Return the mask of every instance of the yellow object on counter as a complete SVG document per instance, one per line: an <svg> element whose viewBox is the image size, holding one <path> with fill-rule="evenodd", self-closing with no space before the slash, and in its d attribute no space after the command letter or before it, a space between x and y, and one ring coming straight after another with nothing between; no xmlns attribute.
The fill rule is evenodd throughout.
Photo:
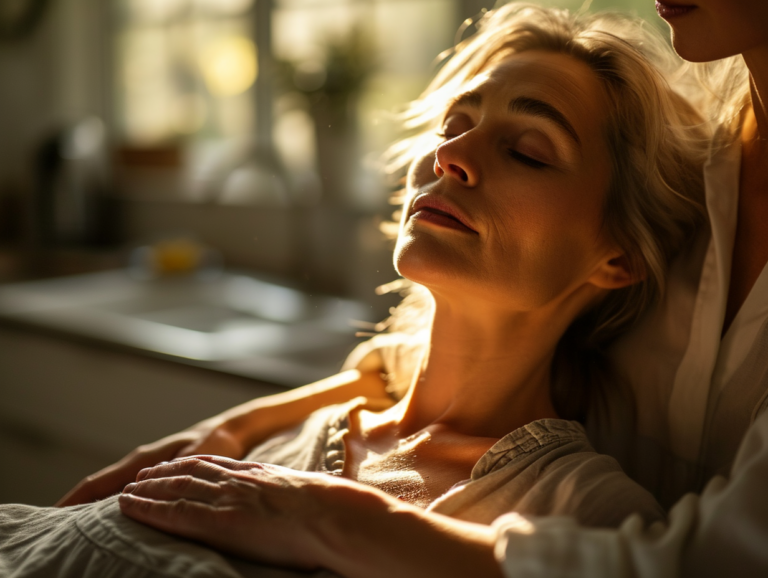
<svg viewBox="0 0 768 578"><path fill-rule="evenodd" d="M203 249L200 244L185 238L179 238L160 241L153 245L151 258L153 271L158 275L189 273L199 268L203 259Z"/></svg>

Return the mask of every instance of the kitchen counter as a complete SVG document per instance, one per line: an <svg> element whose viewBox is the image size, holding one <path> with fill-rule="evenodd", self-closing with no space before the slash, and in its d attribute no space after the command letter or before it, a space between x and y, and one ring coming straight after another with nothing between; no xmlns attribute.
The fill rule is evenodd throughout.
<svg viewBox="0 0 768 578"><path fill-rule="evenodd" d="M317 380L338 371L341 362L358 341L354 327L371 323L365 305L352 300L312 295L247 274L227 272L205 276L187 276L148 280L137 279L125 269L5 285L0 285L0 322L22 325L129 349L148 355L291 387Z"/></svg>
<svg viewBox="0 0 768 578"><path fill-rule="evenodd" d="M133 448L178 431L237 404L319 379L337 371L345 356L359 340L348 320L365 321L365 306L353 301L307 294L248 275L232 272L208 278L174 278L155 281L135 279L121 269L97 273L0 285L0 431L0 455L5 463L0 481L0 501L50 505L81 478L119 459Z"/></svg>

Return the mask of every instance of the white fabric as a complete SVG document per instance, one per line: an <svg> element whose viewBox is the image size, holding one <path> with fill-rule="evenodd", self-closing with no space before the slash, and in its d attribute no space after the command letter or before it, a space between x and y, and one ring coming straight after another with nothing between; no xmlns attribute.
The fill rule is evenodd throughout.
<svg viewBox="0 0 768 578"><path fill-rule="evenodd" d="M768 412L763 412L768 401L768 265L764 270L722 341L721 337L737 214L740 147L738 143L716 150L705 169L710 226L675 263L666 299L614 348L614 363L630 384L636 403L636 422L619 418L591 424L591 433L598 448L616 454L625 468L665 503L676 501L666 526L658 524L646 529L638 517L629 517L619 530L595 530L578 526L572 519L526 519L505 516L497 520L497 556L508 578L571 578L768 576ZM617 402L608 413L621 417L621 407ZM700 495L682 493L703 489Z"/></svg>
<svg viewBox="0 0 768 578"><path fill-rule="evenodd" d="M704 169L710 227L705 227L673 264L666 297L629 333L616 344L611 352L617 372L630 387L635 405L634 416L626 414L626 399L614 399L607 412L614 420L596 419L587 422L590 436L596 448L617 458L628 473L652 492L668 508L688 491L700 492L712 475L728 473L739 444L753 418L767 387L761 384L761 376L768 368L768 349L755 349L768 318L768 267L764 270L721 341L721 329L726 305L735 228L737 220L740 144L736 142L716 150Z"/></svg>
<svg viewBox="0 0 768 578"><path fill-rule="evenodd" d="M697 460L703 431L708 393L702 384L711 382L718 356L730 276L732 249L735 235L739 176L740 151L738 143L710 160L705 168L706 203L711 226L711 236L704 262L692 321L688 347L676 374L673 388L669 402L668 422L671 448L681 458L691 461Z"/></svg>
<svg viewBox="0 0 768 578"><path fill-rule="evenodd" d="M715 371L712 382L719 392L731 378L742 363L757 335L763 322L768 316L768 266L762 271L742 308L734 319L722 341Z"/></svg>
<svg viewBox="0 0 768 578"><path fill-rule="evenodd" d="M768 413L763 413L748 432L733 468L730 481L718 476L711 480L701 495L689 494L679 501L670 512L668 525L657 523L646 529L638 516L632 516L617 530L602 530L580 527L573 520L559 518L520 520L516 515L500 517L494 524L497 530L496 554L508 578L675 578L679 577L718 578L733 576L744 578L768 576L768 494L765 489L768 478Z"/></svg>
<svg viewBox="0 0 768 578"><path fill-rule="evenodd" d="M169 535L122 516L115 496L99 502L68 508L44 508L13 504L0 506L0 576L11 578L310 578L331 578L337 575L325 571L307 572L276 568L229 557L198 544Z"/></svg>

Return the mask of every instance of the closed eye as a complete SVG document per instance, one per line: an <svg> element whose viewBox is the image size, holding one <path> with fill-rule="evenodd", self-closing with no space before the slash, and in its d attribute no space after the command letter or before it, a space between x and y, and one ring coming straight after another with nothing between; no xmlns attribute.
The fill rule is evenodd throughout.
<svg viewBox="0 0 768 578"><path fill-rule="evenodd" d="M545 168L549 166L548 164L528 156L517 151L513 149L508 151L511 157L521 163L534 168Z"/></svg>

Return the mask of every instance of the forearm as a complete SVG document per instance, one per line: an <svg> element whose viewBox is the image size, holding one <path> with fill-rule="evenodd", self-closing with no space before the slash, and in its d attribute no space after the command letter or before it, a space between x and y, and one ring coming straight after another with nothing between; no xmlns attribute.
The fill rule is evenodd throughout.
<svg viewBox="0 0 768 578"><path fill-rule="evenodd" d="M501 578L503 574L494 557L495 532L491 527L461 521L415 507L375 490L364 491L358 486L353 488L334 487L329 490L337 494L329 502L329 515L320 516L312 528L322 553L321 566L332 570L345 578L387 578L395 575L401 578L456 577L479 576L486 578Z"/></svg>
<svg viewBox="0 0 768 578"><path fill-rule="evenodd" d="M308 385L270 396L255 399L230 409L212 419L216 420L232 435L236 437L247 447L252 447L271 435L299 423L314 411L326 406L344 402L359 396L370 398L385 398L387 394L384 389L385 383L378 373L362 373L356 370L349 370Z"/></svg>

